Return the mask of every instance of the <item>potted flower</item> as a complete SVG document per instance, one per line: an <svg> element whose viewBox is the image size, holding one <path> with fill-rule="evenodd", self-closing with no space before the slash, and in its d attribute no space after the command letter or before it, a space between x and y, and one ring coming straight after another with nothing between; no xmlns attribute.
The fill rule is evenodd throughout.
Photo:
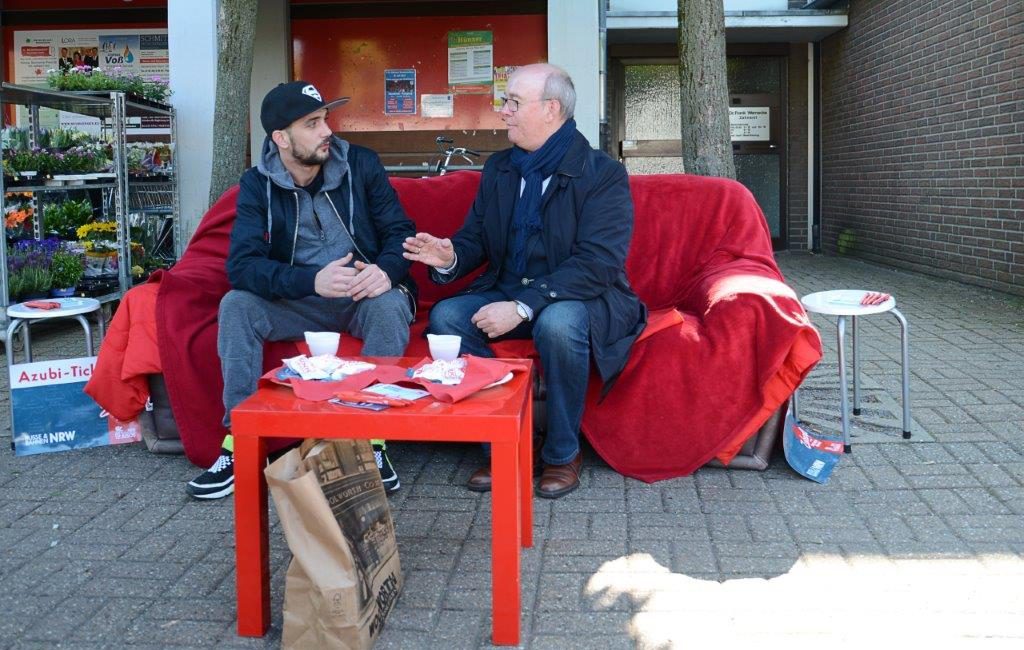
<svg viewBox="0 0 1024 650"><path fill-rule="evenodd" d="M31 204L20 201L16 201L6 206L4 216L4 224L8 241L16 241L31 235L32 230L33 209Z"/></svg>
<svg viewBox="0 0 1024 650"><path fill-rule="evenodd" d="M63 69L48 70L47 82L50 87L64 91L122 91L151 101L165 102L170 95L169 81L163 79L159 76L144 76L125 71L120 66L108 71L84 65Z"/></svg>
<svg viewBox="0 0 1024 650"><path fill-rule="evenodd" d="M84 245L86 253L86 264L85 275L90 277L117 271L117 250L116 246L117 222L92 222L80 226L76 232L78 238Z"/></svg>
<svg viewBox="0 0 1024 650"><path fill-rule="evenodd" d="M69 200L62 203L47 204L43 209L43 225L46 232L51 233L63 239L75 239L77 235L77 229L90 221L93 215L93 209L90 200L86 198L81 200Z"/></svg>
<svg viewBox="0 0 1024 650"><path fill-rule="evenodd" d="M68 297L74 295L75 288L86 270L80 257L67 251L57 250L51 260L50 271L52 287L51 294L55 297Z"/></svg>

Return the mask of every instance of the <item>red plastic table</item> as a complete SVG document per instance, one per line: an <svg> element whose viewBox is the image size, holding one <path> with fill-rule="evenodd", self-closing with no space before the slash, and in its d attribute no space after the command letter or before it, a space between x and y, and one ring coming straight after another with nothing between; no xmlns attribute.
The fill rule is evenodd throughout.
<svg viewBox="0 0 1024 650"><path fill-rule="evenodd" d="M270 622L269 555L267 486L263 472L266 461L266 438L357 438L418 441L491 442L492 500L492 640L495 645L518 645L520 636L520 546L532 547L532 366L525 372L517 372L507 384L486 389L456 404L441 403L428 396L407 407L375 412L297 399L289 388L281 386L262 388L231 411L234 440L238 633L243 636L264 636ZM420 358L371 358L375 363L413 366Z"/></svg>

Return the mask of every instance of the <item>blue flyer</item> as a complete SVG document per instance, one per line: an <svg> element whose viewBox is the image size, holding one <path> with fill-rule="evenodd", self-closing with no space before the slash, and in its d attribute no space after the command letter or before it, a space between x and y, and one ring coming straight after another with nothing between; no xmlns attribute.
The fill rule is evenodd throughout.
<svg viewBox="0 0 1024 650"><path fill-rule="evenodd" d="M843 444L841 440L828 438L810 434L794 418L791 410L788 409L783 429L783 447L786 460L795 471L808 479L825 484L843 454Z"/></svg>
<svg viewBox="0 0 1024 650"><path fill-rule="evenodd" d="M109 415L82 390L95 368L96 357L84 357L13 365L10 370L11 401L13 414L12 433L16 456L20 456L132 442L142 439L138 419L124 423Z"/></svg>
<svg viewBox="0 0 1024 650"><path fill-rule="evenodd" d="M387 69L385 73L385 115L416 115L416 69Z"/></svg>

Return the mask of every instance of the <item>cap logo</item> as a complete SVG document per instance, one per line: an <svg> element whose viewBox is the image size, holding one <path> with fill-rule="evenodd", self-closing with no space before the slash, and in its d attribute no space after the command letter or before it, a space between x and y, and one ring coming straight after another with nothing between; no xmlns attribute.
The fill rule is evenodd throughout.
<svg viewBox="0 0 1024 650"><path fill-rule="evenodd" d="M302 94L306 95L320 102L323 101L321 96L317 89L311 84L306 86L301 89Z"/></svg>

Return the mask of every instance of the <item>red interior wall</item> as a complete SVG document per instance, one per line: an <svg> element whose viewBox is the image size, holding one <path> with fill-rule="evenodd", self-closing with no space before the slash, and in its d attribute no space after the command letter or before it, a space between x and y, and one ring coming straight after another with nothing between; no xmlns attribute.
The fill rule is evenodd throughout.
<svg viewBox="0 0 1024 650"><path fill-rule="evenodd" d="M490 30L493 36L493 66L519 65L547 61L546 15L496 15L491 16L446 16L385 18L299 19L292 21L293 75L316 85L325 97L351 96L352 102L332 113L331 126L340 131L384 131L462 129L505 129L498 115L491 107L492 95L455 95L453 118L424 118L419 115L419 95L424 94L444 94L449 92L447 81L447 31ZM416 87L417 115L386 116L384 112L384 69L416 68L417 72Z"/></svg>

